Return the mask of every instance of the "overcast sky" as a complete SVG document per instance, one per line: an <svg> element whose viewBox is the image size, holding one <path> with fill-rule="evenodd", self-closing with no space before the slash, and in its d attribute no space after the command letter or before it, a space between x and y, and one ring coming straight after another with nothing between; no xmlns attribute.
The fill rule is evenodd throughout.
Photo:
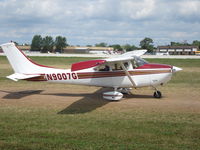
<svg viewBox="0 0 200 150"><path fill-rule="evenodd" d="M140 41L145 37L151 37L154 41L155 45L159 45L168 44L172 41L182 42L186 40L191 43L194 40L200 40L200 0L0 0L0 44L7 42L11 40L16 41L19 43L31 43L32 38L35 34L39 34L43 36L49 35L55 37L59 35L67 37L68 43L71 45L93 45L96 43L105 42L109 44L134 44L138 46Z"/></svg>

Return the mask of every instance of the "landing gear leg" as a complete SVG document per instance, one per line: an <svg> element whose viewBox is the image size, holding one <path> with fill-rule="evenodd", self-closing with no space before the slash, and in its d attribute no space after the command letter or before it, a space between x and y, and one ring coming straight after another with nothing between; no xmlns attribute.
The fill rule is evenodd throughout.
<svg viewBox="0 0 200 150"><path fill-rule="evenodd" d="M123 94L129 94L130 96L131 92L131 89L133 88L118 88L117 91L122 93Z"/></svg>
<svg viewBox="0 0 200 150"><path fill-rule="evenodd" d="M154 87L153 87L155 90L154 95L153 93L154 98L161 98L162 97L162 93L159 91Z"/></svg>

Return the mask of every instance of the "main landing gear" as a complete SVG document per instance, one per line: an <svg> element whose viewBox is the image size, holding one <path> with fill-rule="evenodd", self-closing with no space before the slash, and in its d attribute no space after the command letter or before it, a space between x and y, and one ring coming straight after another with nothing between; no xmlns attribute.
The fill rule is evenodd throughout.
<svg viewBox="0 0 200 150"><path fill-rule="evenodd" d="M122 93L123 94L131 94L131 92L132 88L117 88L117 91Z"/></svg>
<svg viewBox="0 0 200 150"><path fill-rule="evenodd" d="M114 91L104 92L103 94L103 98L109 100L114 101L118 101L123 98L123 94L130 94L131 92L129 91L133 88L114 88Z"/></svg>
<svg viewBox="0 0 200 150"><path fill-rule="evenodd" d="M107 100L116 101L118 101L122 99L123 98L123 94L131 94L130 90L132 89L130 88L114 88L114 91L104 92L103 94L103 98ZM162 98L162 93L159 91L154 87L153 87L155 91L153 95L153 97L158 99L161 98Z"/></svg>

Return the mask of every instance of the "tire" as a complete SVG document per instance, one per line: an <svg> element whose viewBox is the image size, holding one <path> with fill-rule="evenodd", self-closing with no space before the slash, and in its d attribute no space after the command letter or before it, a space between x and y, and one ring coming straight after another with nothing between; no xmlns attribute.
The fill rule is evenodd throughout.
<svg viewBox="0 0 200 150"><path fill-rule="evenodd" d="M161 98L162 97L162 93L160 91L156 91L155 93L154 91L154 98Z"/></svg>

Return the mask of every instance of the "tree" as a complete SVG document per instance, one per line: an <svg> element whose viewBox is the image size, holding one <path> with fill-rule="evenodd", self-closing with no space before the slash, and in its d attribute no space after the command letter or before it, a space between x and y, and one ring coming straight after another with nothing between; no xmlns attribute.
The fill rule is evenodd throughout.
<svg viewBox="0 0 200 150"><path fill-rule="evenodd" d="M192 45L197 46L198 46L199 50L200 48L200 41L196 40L194 41L193 41Z"/></svg>
<svg viewBox="0 0 200 150"><path fill-rule="evenodd" d="M95 44L96 47L107 47L109 45L106 43L102 42L98 44Z"/></svg>
<svg viewBox="0 0 200 150"><path fill-rule="evenodd" d="M138 50L139 48L134 45L131 46L132 50Z"/></svg>
<svg viewBox="0 0 200 150"><path fill-rule="evenodd" d="M141 42L140 40L140 45L142 49L147 49L149 53L150 52L153 52L154 47L153 46L153 40L151 38L145 37Z"/></svg>
<svg viewBox="0 0 200 150"><path fill-rule="evenodd" d="M135 45L126 44L126 45L121 46L124 48L122 49L125 49L127 51L132 51L138 49Z"/></svg>
<svg viewBox="0 0 200 150"><path fill-rule="evenodd" d="M44 53L48 52L52 52L53 51L54 43L53 38L50 36L45 36L47 37L43 38L42 43L42 47L43 47L41 52Z"/></svg>
<svg viewBox="0 0 200 150"><path fill-rule="evenodd" d="M92 45L85 45L88 47L92 47Z"/></svg>
<svg viewBox="0 0 200 150"><path fill-rule="evenodd" d="M127 44L122 46L124 50L125 49L127 51L132 51L132 48L130 44Z"/></svg>
<svg viewBox="0 0 200 150"><path fill-rule="evenodd" d="M56 53L57 52L63 53L64 46L65 48L67 46L67 42L65 41L67 41L65 37L59 36L57 36L55 40Z"/></svg>
<svg viewBox="0 0 200 150"><path fill-rule="evenodd" d="M41 51L42 47L42 39L41 35L35 35L32 40L31 47L31 51Z"/></svg>
<svg viewBox="0 0 200 150"><path fill-rule="evenodd" d="M181 42L171 42L170 45L173 46L187 46L192 45L186 42L188 41L182 41L184 42L179 43Z"/></svg>
<svg viewBox="0 0 200 150"><path fill-rule="evenodd" d="M16 46L20 45L15 41L10 41L13 42Z"/></svg>

